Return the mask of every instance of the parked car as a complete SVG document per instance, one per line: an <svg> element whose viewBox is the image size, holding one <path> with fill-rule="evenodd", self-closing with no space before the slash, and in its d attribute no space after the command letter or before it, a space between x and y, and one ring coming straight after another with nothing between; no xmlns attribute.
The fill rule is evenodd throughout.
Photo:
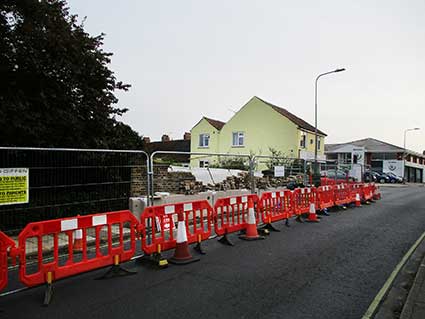
<svg viewBox="0 0 425 319"><path fill-rule="evenodd" d="M376 175L377 182L382 183L390 183L390 177L383 173L374 172L375 177Z"/></svg>
<svg viewBox="0 0 425 319"><path fill-rule="evenodd" d="M328 170L326 171L322 171L321 174L321 184L324 185L332 185L336 183L336 184L345 183L348 181L354 181L354 178L348 176L347 173L341 170Z"/></svg>
<svg viewBox="0 0 425 319"><path fill-rule="evenodd" d="M364 174L364 181L367 182L375 182L377 181L377 177L375 173L374 175L374 172L366 171Z"/></svg>
<svg viewBox="0 0 425 319"><path fill-rule="evenodd" d="M400 176L398 176L391 172L387 172L389 173L385 173L389 178L390 176L390 182L393 183L402 183L404 179Z"/></svg>

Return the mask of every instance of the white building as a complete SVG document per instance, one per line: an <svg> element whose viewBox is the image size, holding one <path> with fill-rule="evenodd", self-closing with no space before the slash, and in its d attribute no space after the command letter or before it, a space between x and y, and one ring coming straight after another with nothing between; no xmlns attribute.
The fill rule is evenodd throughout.
<svg viewBox="0 0 425 319"><path fill-rule="evenodd" d="M407 182L425 182L425 155L409 150L405 150L401 147L371 138L358 140L345 143L333 144L325 144L325 154L328 160L336 160L340 163L345 163L349 164L356 163L364 166L378 172L392 172L399 176L404 176Z"/></svg>

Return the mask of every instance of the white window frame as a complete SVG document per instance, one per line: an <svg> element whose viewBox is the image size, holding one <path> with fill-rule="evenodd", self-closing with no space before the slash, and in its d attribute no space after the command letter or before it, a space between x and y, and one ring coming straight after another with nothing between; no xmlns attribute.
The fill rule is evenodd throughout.
<svg viewBox="0 0 425 319"><path fill-rule="evenodd" d="M232 132L232 147L244 147L245 145L245 133L241 131L235 131L237 132ZM235 144L235 137L236 135L236 140L237 144ZM240 142L242 138L242 143L240 143Z"/></svg>
<svg viewBox="0 0 425 319"><path fill-rule="evenodd" d="M201 133L199 136L199 145L197 145L201 148L209 148L210 133Z"/></svg>
<svg viewBox="0 0 425 319"><path fill-rule="evenodd" d="M208 168L209 166L209 160L200 160L199 163L199 167L202 168Z"/></svg>

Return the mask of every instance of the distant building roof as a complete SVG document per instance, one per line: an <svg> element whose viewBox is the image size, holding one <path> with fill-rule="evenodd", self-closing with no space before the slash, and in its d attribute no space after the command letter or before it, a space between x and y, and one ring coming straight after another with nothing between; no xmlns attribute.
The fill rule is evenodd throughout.
<svg viewBox="0 0 425 319"><path fill-rule="evenodd" d="M397 152L404 152L404 149L395 145L382 141L372 138L367 138L353 141L345 143L331 144L325 144L325 152L330 153L337 152L341 148L346 145L353 145L359 147L364 147L366 152L384 152L388 153Z"/></svg>
<svg viewBox="0 0 425 319"><path fill-rule="evenodd" d="M270 106L276 111L294 123L299 126L299 127L312 132L315 132L315 127L300 118L283 108L275 105L264 100L256 96L256 98L260 100L266 104ZM328 135L318 129L318 134L319 134L326 136Z"/></svg>
<svg viewBox="0 0 425 319"><path fill-rule="evenodd" d="M210 118L204 117L205 119L206 120L214 127L218 130L222 130L221 129L225 124L226 123L218 120L215 120Z"/></svg>

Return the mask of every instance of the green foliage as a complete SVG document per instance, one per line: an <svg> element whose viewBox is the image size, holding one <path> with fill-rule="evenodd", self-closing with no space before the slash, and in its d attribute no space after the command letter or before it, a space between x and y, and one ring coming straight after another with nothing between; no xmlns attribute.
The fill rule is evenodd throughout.
<svg viewBox="0 0 425 319"><path fill-rule="evenodd" d="M214 168L232 169L245 170L249 170L249 164L246 163L248 159L240 158L236 158L228 157L226 158L221 158L217 163L213 163L209 165L209 167Z"/></svg>
<svg viewBox="0 0 425 319"><path fill-rule="evenodd" d="M275 166L284 166L288 164L288 160L285 155L284 152L276 150L276 149L270 147L269 150L271 154L270 157L271 157L268 161L267 159L266 165L269 170L273 170Z"/></svg>
<svg viewBox="0 0 425 319"><path fill-rule="evenodd" d="M7 146L71 147L92 148L142 148L142 138L127 125L117 120L128 109L116 107L118 100L114 94L117 90L127 91L130 86L117 80L109 67L111 53L104 52L102 47L105 34L93 37L84 31L84 25L77 22L77 16L70 14L65 0L3 0L0 4L0 73L3 80L0 89L0 145Z"/></svg>
<svg viewBox="0 0 425 319"><path fill-rule="evenodd" d="M277 150L273 148L269 148L271 154L269 159L265 162L270 174L274 171L275 166L285 166L285 176L295 175L300 174L304 174L304 159L298 159L286 157L285 153Z"/></svg>

